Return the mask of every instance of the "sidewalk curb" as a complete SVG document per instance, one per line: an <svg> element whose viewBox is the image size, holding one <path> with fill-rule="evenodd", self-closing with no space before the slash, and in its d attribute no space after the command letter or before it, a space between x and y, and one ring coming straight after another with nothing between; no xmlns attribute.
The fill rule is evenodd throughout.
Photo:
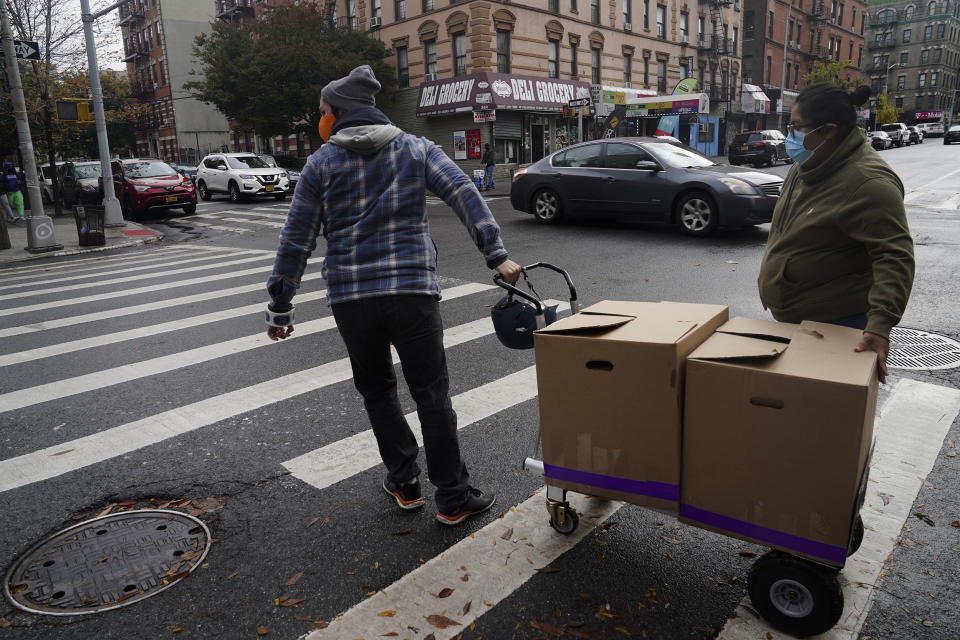
<svg viewBox="0 0 960 640"><path fill-rule="evenodd" d="M58 257L108 251L116 249L132 247L155 243L164 239L164 234L154 231L154 235L150 237L146 237L114 244L94 247L80 247L73 249L67 249L56 251L33 253L29 253L19 256L5 256L0 252L0 265L10 263L16 263L52 257Z"/></svg>

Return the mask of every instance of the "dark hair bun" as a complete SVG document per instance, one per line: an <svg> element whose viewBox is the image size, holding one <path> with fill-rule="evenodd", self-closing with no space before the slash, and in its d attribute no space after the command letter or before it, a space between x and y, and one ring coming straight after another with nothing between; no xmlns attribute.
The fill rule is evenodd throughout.
<svg viewBox="0 0 960 640"><path fill-rule="evenodd" d="M862 85L849 94L848 98L851 104L855 107L861 106L867 101L871 94L871 88L866 85Z"/></svg>

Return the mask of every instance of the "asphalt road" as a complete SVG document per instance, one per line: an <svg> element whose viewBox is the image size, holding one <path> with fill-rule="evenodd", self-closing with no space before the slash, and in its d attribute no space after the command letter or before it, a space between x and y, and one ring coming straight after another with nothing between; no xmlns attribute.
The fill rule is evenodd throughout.
<svg viewBox="0 0 960 640"><path fill-rule="evenodd" d="M187 498L217 540L201 566L181 583L152 598L107 613L64 618L33 615L0 604L0 639L253 638L265 626L268 638L297 638L315 628L314 621L339 622L311 637L490 638L588 637L593 638L783 638L758 624L743 600L749 567L764 548L677 523L673 516L633 506L583 502L585 518L570 539L551 533L540 494L542 479L519 469L535 448L538 420L533 353L504 350L492 335L487 313L501 293L456 217L443 203L430 204L432 232L439 250L451 382L461 420L461 443L474 483L499 495L493 511L457 529L441 529L432 519L433 500L419 513L400 513L379 486L383 473L365 437L368 424L344 362L345 350L330 322L317 263L309 267L297 307L296 339L273 345L262 338L263 288L287 205L272 200L234 205L220 199L201 205L196 215L146 221L168 235L162 246L0 269L0 514L0 558L5 566L46 535L124 501L146 506ZM885 473L876 473L864 550L882 577L848 579L848 608L834 637L956 638L960 629L960 527L955 443L960 441L955 409L960 378L957 369L895 373L882 399L885 429L906 431L929 450L928 461L910 458L912 481L884 494ZM672 229L607 218L546 227L510 207L507 197L488 197L513 260L554 262L571 272L584 305L606 299L728 304L731 316L766 317L756 295L756 276L767 232L763 227L692 240ZM903 179L919 265L914 293L902 326L960 339L957 311L960 232L960 148L933 141L882 153ZM565 301L565 286L538 272L533 283L543 296ZM870 518L899 507L890 536ZM442 630L426 617L443 614L460 624ZM281 607L276 600L286 594L303 602ZM415 409L405 390L400 399L407 412Z"/></svg>

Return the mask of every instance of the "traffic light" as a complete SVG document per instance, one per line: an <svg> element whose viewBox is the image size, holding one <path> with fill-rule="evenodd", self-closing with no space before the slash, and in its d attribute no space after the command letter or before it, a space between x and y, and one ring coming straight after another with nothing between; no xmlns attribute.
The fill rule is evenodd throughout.
<svg viewBox="0 0 960 640"><path fill-rule="evenodd" d="M56 102L57 118L62 121L68 121L80 123L91 123L95 122L92 106L92 102L90 99L76 98L67 98Z"/></svg>

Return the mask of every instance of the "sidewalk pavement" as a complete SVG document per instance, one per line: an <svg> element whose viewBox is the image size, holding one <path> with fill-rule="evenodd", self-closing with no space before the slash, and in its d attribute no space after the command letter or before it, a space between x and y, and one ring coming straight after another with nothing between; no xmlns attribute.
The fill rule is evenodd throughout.
<svg viewBox="0 0 960 640"><path fill-rule="evenodd" d="M11 245L10 249L0 249L0 265L44 258L103 251L146 244L161 241L163 234L131 221L125 221L124 227L108 227L104 229L105 246L80 246L78 232L73 214L65 212L59 217L53 217L54 207L47 207L43 213L51 217L54 225L56 244L64 245L62 249L35 253L25 250L28 245L26 221L18 223L6 223Z"/></svg>

